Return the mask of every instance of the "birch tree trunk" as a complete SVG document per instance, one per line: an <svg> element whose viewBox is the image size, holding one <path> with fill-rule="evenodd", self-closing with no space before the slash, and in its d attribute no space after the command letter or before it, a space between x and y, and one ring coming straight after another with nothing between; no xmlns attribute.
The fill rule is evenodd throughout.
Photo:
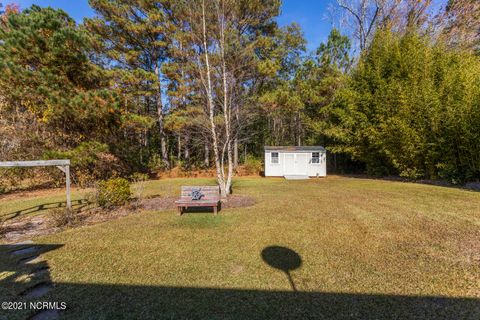
<svg viewBox="0 0 480 320"><path fill-rule="evenodd" d="M225 134L227 154L227 175L225 183L225 195L230 194L233 174L233 165L234 167L233 158L232 142L231 119L231 106L229 103L228 76L225 58L225 12L224 3L222 0L222 5L221 7L222 11L220 15L220 9L219 7L218 21L220 25L220 39L219 43L221 56L222 72L223 94L223 111L225 124L224 126L225 130Z"/></svg>
<svg viewBox="0 0 480 320"><path fill-rule="evenodd" d="M205 8L205 0L202 0L202 17L203 39L203 46L205 62L206 82L206 87L208 110L209 114L210 126L210 131L212 138L212 146L214 153L214 158L217 176L218 183L220 187L222 197L226 197L227 193L226 185L225 184L224 173L221 169L220 156L219 157L218 143L215 120L214 119L214 106L212 90L211 70L210 65L207 38Z"/></svg>

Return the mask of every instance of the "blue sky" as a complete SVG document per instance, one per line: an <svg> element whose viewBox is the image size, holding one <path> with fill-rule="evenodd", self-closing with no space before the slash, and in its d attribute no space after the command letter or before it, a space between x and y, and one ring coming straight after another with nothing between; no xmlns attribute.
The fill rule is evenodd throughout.
<svg viewBox="0 0 480 320"><path fill-rule="evenodd" d="M308 50L315 50L321 42L326 40L331 28L331 22L326 19L327 8L333 0L283 0L282 13L278 19L279 25L284 25L296 22L301 26L308 43ZM3 4L14 2L20 5L22 9L29 7L32 3L41 6L50 6L56 8L61 8L65 11L77 21L81 22L84 17L91 17L94 13L88 4L88 0L4 0L0 0Z"/></svg>

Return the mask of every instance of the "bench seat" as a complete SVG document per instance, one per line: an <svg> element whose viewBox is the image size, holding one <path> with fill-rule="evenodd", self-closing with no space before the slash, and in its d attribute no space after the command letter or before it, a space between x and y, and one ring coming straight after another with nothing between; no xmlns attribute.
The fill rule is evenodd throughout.
<svg viewBox="0 0 480 320"><path fill-rule="evenodd" d="M190 207L212 207L216 216L218 212L218 208L220 204L220 188L217 186L181 186L181 197L175 203L177 207L178 213L180 216L183 212L184 208L187 209ZM203 196L200 200L192 200L191 196L192 190L199 190Z"/></svg>

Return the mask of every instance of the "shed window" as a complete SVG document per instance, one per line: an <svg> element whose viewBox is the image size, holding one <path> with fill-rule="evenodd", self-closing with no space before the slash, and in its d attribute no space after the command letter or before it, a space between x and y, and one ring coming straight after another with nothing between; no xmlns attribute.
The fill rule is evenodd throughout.
<svg viewBox="0 0 480 320"><path fill-rule="evenodd" d="M271 155L271 163L274 164L278 164L279 162L279 153L277 152L272 152Z"/></svg>
<svg viewBox="0 0 480 320"><path fill-rule="evenodd" d="M312 163L315 164L319 164L320 162L320 153L318 152L313 152L312 155Z"/></svg>

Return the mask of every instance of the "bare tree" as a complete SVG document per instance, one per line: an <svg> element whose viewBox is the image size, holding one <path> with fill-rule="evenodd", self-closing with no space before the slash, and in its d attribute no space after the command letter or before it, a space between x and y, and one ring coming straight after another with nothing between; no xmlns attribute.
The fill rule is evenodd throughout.
<svg viewBox="0 0 480 320"><path fill-rule="evenodd" d="M443 11L436 16L436 25L440 31L440 35L449 45L466 49L475 50L480 51L480 1L474 0L450 0Z"/></svg>
<svg viewBox="0 0 480 320"><path fill-rule="evenodd" d="M365 50L372 39L377 28L387 26L398 32L403 32L412 26L421 26L428 20L427 12L432 0L425 0L421 1L415 0L336 0L337 8L341 9L340 16L341 22L346 29L350 32L352 37L356 40L360 51Z"/></svg>
<svg viewBox="0 0 480 320"><path fill-rule="evenodd" d="M384 9L381 5L380 1L376 0L336 0L338 7L344 10L346 14L342 18L344 23L352 32L353 37L358 41L360 52L364 50L371 39L380 18L380 15Z"/></svg>

